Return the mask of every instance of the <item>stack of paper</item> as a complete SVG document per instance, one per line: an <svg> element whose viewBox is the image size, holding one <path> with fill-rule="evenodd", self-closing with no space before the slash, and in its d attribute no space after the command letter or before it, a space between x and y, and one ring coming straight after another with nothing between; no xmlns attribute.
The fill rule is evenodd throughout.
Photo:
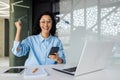
<svg viewBox="0 0 120 80"><path fill-rule="evenodd" d="M24 77L26 78L37 77L41 77L49 75L48 74L46 70L42 67L31 67L33 68L30 67L28 68L26 68L24 72Z"/></svg>

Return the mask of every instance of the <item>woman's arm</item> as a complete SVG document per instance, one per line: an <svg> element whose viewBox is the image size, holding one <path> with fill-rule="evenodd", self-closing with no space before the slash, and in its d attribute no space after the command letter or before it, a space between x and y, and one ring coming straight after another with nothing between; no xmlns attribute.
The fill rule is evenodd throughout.
<svg viewBox="0 0 120 80"><path fill-rule="evenodd" d="M20 36L22 27L21 24L22 24L20 20L16 22L15 23L16 29L17 29L15 37L15 41L20 41Z"/></svg>
<svg viewBox="0 0 120 80"><path fill-rule="evenodd" d="M20 41L21 38L20 38L22 26L20 25L22 24L20 20L16 22L15 21L16 30L17 28L16 33L14 43L12 50L12 51L16 56L20 57L27 54L27 53L29 49L28 44L28 40L26 39L22 41L22 44Z"/></svg>

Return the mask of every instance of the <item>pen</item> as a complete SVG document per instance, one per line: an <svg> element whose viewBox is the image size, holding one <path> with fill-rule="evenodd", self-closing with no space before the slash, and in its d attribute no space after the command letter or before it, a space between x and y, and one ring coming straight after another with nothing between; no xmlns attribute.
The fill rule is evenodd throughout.
<svg viewBox="0 0 120 80"><path fill-rule="evenodd" d="M38 69L39 68L34 68L32 72L33 73L35 73Z"/></svg>

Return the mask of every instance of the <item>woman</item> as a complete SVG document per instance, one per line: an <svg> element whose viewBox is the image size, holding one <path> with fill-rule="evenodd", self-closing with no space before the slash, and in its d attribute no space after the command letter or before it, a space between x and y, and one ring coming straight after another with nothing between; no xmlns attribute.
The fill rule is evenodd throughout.
<svg viewBox="0 0 120 80"><path fill-rule="evenodd" d="M33 33L37 35L34 35L30 36L20 42L20 35L22 28L21 23L22 25L21 21L19 21L15 22L16 29L17 29L15 38L14 43L12 50L13 54L14 54L19 57L23 56L27 54L29 51L29 55L26 61L25 62L25 66L29 66L36 65L34 66L40 65L53 64L60 63L58 64L66 63L65 56L64 57L63 47L61 42L59 38L55 36L56 30L56 22L54 17L53 14L49 13L50 12L46 12L42 14L41 14L38 20L38 22L36 28L37 33ZM53 47L59 47L59 48L58 52L52 53L55 55L49 55L50 49Z"/></svg>

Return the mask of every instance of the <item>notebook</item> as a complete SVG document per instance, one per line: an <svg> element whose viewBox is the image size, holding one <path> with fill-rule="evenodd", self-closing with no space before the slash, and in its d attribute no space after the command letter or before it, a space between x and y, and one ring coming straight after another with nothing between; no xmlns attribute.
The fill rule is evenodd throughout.
<svg viewBox="0 0 120 80"><path fill-rule="evenodd" d="M101 70L103 70L105 67L107 61L110 56L111 54L112 56L112 51L114 43L115 42L109 41L85 41L82 51L82 52L79 59L78 65L70 67L69 65L69 68L63 68L65 67L61 68L55 67L53 69L61 72L76 76L90 73L95 72ZM75 51L78 52L80 51ZM72 54L74 54L73 52Z"/></svg>
<svg viewBox="0 0 120 80"><path fill-rule="evenodd" d="M24 72L23 74L24 78L33 78L40 77L38 78L48 76L48 74L46 70L47 69L43 69L45 68L38 66L40 67L27 67Z"/></svg>

